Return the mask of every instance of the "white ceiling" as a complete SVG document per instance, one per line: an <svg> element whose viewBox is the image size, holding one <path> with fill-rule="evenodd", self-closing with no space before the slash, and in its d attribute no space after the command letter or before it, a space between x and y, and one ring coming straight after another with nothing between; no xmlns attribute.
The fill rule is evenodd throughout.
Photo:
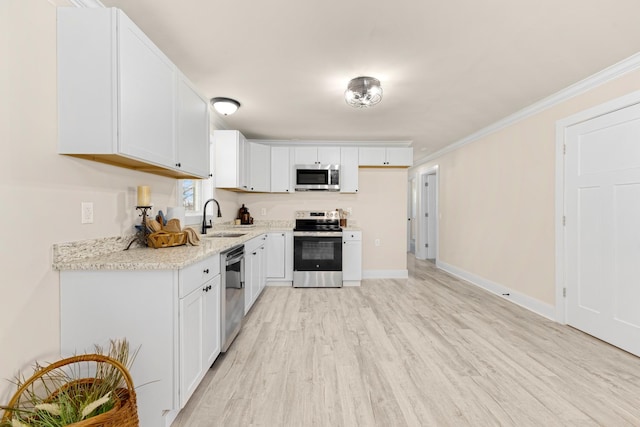
<svg viewBox="0 0 640 427"><path fill-rule="evenodd" d="M636 0L365 0L102 0L103 5L120 7L196 85L205 97L227 96L243 103L237 113L224 119L228 127L242 131L248 138L356 141L412 141L416 158L421 158L640 51L640 1ZM344 102L343 93L350 78L366 74L381 79L384 95L382 102L371 109L354 109Z"/></svg>

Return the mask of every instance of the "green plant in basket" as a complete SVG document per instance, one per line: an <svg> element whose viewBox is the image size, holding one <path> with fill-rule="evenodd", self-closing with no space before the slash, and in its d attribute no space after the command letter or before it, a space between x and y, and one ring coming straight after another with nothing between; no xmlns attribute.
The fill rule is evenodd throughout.
<svg viewBox="0 0 640 427"><path fill-rule="evenodd" d="M21 375L15 381L18 391L9 406L0 406L5 411L0 427L53 427L76 425L81 426L88 425L91 418L105 414L121 404L122 399L128 398L123 370L128 370L135 359L135 352L130 354L127 340L111 341L106 354L100 346L95 347L95 355L78 356L55 363L45 367L36 364L33 376L27 380Z"/></svg>

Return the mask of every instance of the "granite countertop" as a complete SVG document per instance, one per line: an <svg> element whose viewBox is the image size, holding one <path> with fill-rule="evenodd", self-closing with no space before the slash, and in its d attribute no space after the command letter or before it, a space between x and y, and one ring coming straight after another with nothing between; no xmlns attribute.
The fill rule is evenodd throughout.
<svg viewBox="0 0 640 427"><path fill-rule="evenodd" d="M133 238L134 235L57 244L53 245L53 269L58 271L67 270L155 270L159 269L168 270L181 269L202 259L219 253L267 232L282 231L292 231L293 225L285 220L271 223L257 225L253 227L216 226L208 231L208 235L220 232L243 232L243 236L234 238L224 237L210 237L200 236L200 246L185 245L176 247L155 249L146 247L133 247L127 251L123 250Z"/></svg>

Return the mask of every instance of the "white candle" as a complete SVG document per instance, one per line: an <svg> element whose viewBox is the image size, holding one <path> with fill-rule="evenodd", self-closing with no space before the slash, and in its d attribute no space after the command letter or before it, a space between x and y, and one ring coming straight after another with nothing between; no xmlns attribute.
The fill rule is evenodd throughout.
<svg viewBox="0 0 640 427"><path fill-rule="evenodd" d="M148 186L138 186L137 189L137 206L150 206L151 202L151 196L150 187Z"/></svg>

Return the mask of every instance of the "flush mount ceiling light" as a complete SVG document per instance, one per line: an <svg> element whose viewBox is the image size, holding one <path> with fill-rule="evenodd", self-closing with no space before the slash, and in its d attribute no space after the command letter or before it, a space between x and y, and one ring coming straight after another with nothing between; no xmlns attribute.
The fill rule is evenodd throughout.
<svg viewBox="0 0 640 427"><path fill-rule="evenodd" d="M381 101L383 93L379 80L372 77L363 76L352 79L349 83L347 89L345 92L345 102L355 108L365 108L373 106Z"/></svg>
<svg viewBox="0 0 640 427"><path fill-rule="evenodd" d="M237 101L233 99L224 97L214 97L210 101L214 108L217 112L226 116L235 113L241 104Z"/></svg>

